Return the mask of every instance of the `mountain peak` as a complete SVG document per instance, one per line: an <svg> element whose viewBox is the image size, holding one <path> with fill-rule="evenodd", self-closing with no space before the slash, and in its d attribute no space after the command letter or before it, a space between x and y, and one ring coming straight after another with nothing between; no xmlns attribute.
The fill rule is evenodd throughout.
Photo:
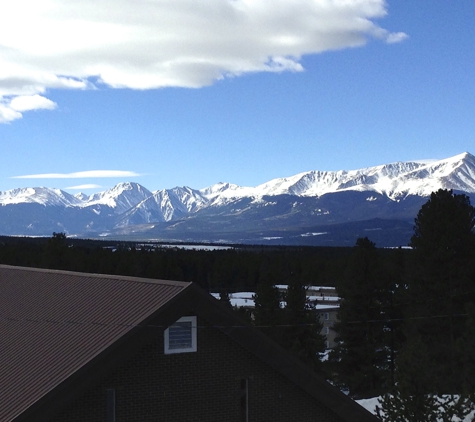
<svg viewBox="0 0 475 422"><path fill-rule="evenodd" d="M475 156L468 152L465 152L463 153L450 158L449 160L459 161L465 163L472 165L475 165Z"/></svg>
<svg viewBox="0 0 475 422"><path fill-rule="evenodd" d="M85 201L89 199L89 196L82 192L79 192L75 194L74 193L74 197L81 201Z"/></svg>
<svg viewBox="0 0 475 422"><path fill-rule="evenodd" d="M240 189L242 189L242 187L238 186L238 185L226 182L219 182L215 184L205 188L199 190L199 192L203 195L207 197L211 197L217 194L220 194L227 191L236 191Z"/></svg>
<svg viewBox="0 0 475 422"><path fill-rule="evenodd" d="M118 184L111 188L105 191L91 195L84 205L86 206L97 205L105 205L115 209L115 213L119 214L126 211L152 195L150 191L139 184L134 182L124 182Z"/></svg>
<svg viewBox="0 0 475 422"><path fill-rule="evenodd" d="M43 187L29 187L27 188L19 188L3 192L0 192L0 204L4 205L22 203L37 203L43 205L48 205L71 206L76 205L79 201L76 197L66 192L59 189Z"/></svg>

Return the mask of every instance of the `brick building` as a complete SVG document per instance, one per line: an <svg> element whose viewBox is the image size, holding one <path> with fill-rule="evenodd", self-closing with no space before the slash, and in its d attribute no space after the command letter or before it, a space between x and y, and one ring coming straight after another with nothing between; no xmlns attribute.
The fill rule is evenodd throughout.
<svg viewBox="0 0 475 422"><path fill-rule="evenodd" d="M333 349L336 345L336 340L337 334L333 327L338 320L339 306L333 305L319 304L315 306L315 308L318 314L318 317L322 325L321 335L322 333L325 337L325 345L326 349Z"/></svg>
<svg viewBox="0 0 475 422"><path fill-rule="evenodd" d="M209 422L350 421L376 421L375 417L311 371L258 331L241 320L234 313L192 283L188 283L15 267L0 265L0 421L51 422L99 422L198 421Z"/></svg>

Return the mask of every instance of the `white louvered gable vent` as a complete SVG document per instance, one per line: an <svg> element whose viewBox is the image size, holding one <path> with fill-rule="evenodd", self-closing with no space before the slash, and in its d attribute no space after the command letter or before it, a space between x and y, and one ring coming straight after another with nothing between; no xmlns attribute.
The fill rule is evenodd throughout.
<svg viewBox="0 0 475 422"><path fill-rule="evenodd" d="M188 316L181 318L165 330L164 337L164 349L165 354L193 352L197 351L197 337L196 316Z"/></svg>

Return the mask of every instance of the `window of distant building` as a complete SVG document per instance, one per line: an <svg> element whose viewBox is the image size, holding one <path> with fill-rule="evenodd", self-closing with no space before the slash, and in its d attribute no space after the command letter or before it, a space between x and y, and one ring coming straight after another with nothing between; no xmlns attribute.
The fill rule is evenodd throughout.
<svg viewBox="0 0 475 422"><path fill-rule="evenodd" d="M164 353L167 354L179 353L194 352L197 350L197 320L196 316L189 316L181 318L165 330L164 337Z"/></svg>
<svg viewBox="0 0 475 422"><path fill-rule="evenodd" d="M325 313L324 314L324 318L325 320L329 320L329 313L327 312Z"/></svg>
<svg viewBox="0 0 475 422"><path fill-rule="evenodd" d="M329 327L324 327L324 332L325 334L329 334Z"/></svg>

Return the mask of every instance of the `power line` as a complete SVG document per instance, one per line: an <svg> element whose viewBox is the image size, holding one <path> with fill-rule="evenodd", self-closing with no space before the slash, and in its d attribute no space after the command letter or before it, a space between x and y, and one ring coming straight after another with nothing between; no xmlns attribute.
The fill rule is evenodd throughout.
<svg viewBox="0 0 475 422"><path fill-rule="evenodd" d="M85 325L109 327L117 327L134 328L138 327L147 328L156 328L165 329L170 326L166 326L153 324L140 324L110 323L105 323L94 321L62 320L48 319L18 318L0 315L0 318L6 321L17 322L21 322L41 324L79 325ZM453 315L448 314L412 317L376 319L366 320L355 320L345 321L346 324L359 324L378 323L399 322L413 320L436 319L452 317L461 317L468 316L467 312ZM316 322L314 323L288 324L262 325L211 325L197 325L196 328L216 328L220 329L227 328L238 328L247 329L251 327L258 328L279 328L302 327L321 326L321 323Z"/></svg>

